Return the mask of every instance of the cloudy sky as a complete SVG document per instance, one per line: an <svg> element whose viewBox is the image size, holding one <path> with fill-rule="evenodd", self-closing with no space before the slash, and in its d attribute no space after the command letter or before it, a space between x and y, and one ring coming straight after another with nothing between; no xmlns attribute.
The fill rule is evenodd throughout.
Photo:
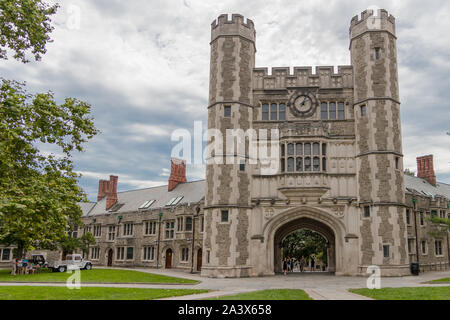
<svg viewBox="0 0 450 320"><path fill-rule="evenodd" d="M59 101L68 96L87 101L92 105L96 124L102 133L89 142L84 153L75 155L76 170L83 174L80 183L88 194L89 200L95 200L99 179L114 174L119 175L119 191L163 184L167 184L171 151L177 142L171 142L171 132L180 128L193 131L194 121L202 121L206 126L209 68L210 23L221 13L239 13L254 20L257 33L256 67L344 65L350 64L348 30L351 17L370 7L376 6L385 8L396 17L397 24L399 71L403 141L406 167L415 170L415 156L433 153L438 180L450 184L450 129L450 1L379 1L281 0L264 1L130 0L64 0L58 13L53 19L55 27L47 53L40 62L32 62L26 65L10 60L0 62L0 73L3 77L26 81L30 90L36 92L52 90ZM204 179L204 167L189 165L188 180Z"/></svg>

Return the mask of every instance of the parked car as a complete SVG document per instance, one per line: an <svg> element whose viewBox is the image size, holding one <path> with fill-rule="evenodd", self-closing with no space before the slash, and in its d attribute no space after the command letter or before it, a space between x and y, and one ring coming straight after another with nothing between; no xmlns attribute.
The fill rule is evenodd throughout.
<svg viewBox="0 0 450 320"><path fill-rule="evenodd" d="M66 260L62 261L58 261L51 263L48 264L48 268L51 268L53 272L64 272L68 270L73 270L80 269L91 270L92 268L92 262L84 259L82 257L80 254L72 254L66 256Z"/></svg>

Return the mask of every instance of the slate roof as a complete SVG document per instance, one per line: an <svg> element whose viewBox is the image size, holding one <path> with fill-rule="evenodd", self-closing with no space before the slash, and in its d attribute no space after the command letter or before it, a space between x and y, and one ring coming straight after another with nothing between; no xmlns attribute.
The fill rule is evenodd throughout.
<svg viewBox="0 0 450 320"><path fill-rule="evenodd" d="M424 196L442 196L450 200L450 185L445 183L437 182L436 186L434 186L424 179L407 175L404 176L406 192L412 193L416 193L420 194Z"/></svg>
<svg viewBox="0 0 450 320"><path fill-rule="evenodd" d="M143 189L118 192L118 203L111 208L114 213L136 212L141 205L146 201L151 200L157 200L148 209L163 208L173 197L183 196L178 205L197 203L204 199L206 191L205 180L182 183L178 184L175 189L169 192L166 185ZM407 175L405 175L405 192L413 194L419 194L425 196L442 196L450 200L450 185L438 181L435 187L429 183L424 179ZM106 210L106 197L97 202L79 203L83 213L83 217L95 216L112 213Z"/></svg>
<svg viewBox="0 0 450 320"><path fill-rule="evenodd" d="M112 212L117 213L136 212L143 203L149 200L157 200L147 209L152 209L165 207L168 202L175 197L184 196L177 205L181 205L190 203L192 204L197 203L203 199L205 195L205 180L182 183L178 184L172 191L168 191L168 186L166 185L142 189L120 192L118 192L118 202L111 208ZM95 203L79 203L83 211L83 217L88 217L112 213L106 210L106 197Z"/></svg>

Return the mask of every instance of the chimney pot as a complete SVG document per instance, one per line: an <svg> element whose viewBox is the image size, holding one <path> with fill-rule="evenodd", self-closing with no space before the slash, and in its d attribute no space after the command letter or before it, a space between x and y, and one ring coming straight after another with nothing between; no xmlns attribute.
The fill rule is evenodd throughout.
<svg viewBox="0 0 450 320"><path fill-rule="evenodd" d="M417 176L426 180L432 185L436 185L436 179L433 162L433 155L427 155L425 156L418 157L416 158L417 164Z"/></svg>
<svg viewBox="0 0 450 320"><path fill-rule="evenodd" d="M171 171L168 183L168 191L170 191L174 189L179 183L182 183L187 182L186 175L186 164L185 160L178 159L176 158L172 158L171 161Z"/></svg>

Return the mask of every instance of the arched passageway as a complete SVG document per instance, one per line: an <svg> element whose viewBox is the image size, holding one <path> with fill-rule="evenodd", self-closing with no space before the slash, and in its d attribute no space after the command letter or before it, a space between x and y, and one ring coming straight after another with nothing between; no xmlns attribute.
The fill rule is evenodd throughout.
<svg viewBox="0 0 450 320"><path fill-rule="evenodd" d="M279 227L276 231L274 237L274 242L273 246L274 250L274 272L282 272L282 240L290 234L301 229L307 229L316 232L325 238L328 243L327 251L328 267L327 271L332 272L336 272L336 239L334 231L327 225L317 220L306 217L301 217L287 222Z"/></svg>

